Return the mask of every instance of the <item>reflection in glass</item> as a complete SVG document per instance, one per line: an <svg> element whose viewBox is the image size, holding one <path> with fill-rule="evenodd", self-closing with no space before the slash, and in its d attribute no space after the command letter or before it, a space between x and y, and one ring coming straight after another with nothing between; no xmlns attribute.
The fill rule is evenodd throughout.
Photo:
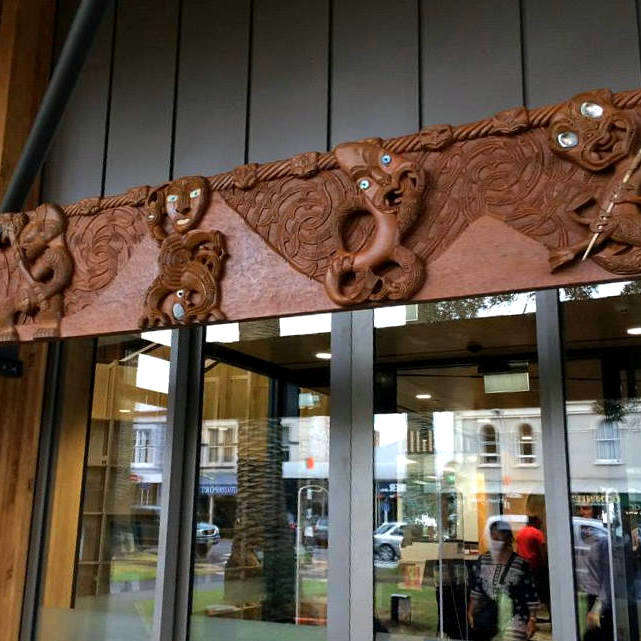
<svg viewBox="0 0 641 641"><path fill-rule="evenodd" d="M375 628L377 641L400 639L408 641L428 638L473 639L551 639L547 558L545 542L546 517L542 461L537 457L541 436L533 297L527 293L405 307L405 318L401 318L397 307L394 314L377 313L375 396L375 518L374 549L375 581Z"/></svg>
<svg viewBox="0 0 641 641"><path fill-rule="evenodd" d="M61 401L63 415L56 441L57 447L53 470L46 553L36 638L46 641L143 641L151 638L165 444L169 361L169 348L153 341L153 333L147 341L135 335L102 338L98 342L95 362L87 341L65 343L67 365ZM93 398L90 403L91 381L93 377Z"/></svg>
<svg viewBox="0 0 641 641"><path fill-rule="evenodd" d="M190 639L200 641L218 638L228 641L263 639L320 640L326 638L327 592L329 425L329 365L315 356L329 350L329 328L325 318L320 316L242 323L234 336L223 345L208 341L206 349L201 446L196 507L193 594ZM223 327L219 330L218 336L228 336Z"/></svg>
<svg viewBox="0 0 641 641"><path fill-rule="evenodd" d="M638 641L641 592L641 548L639 544L639 527L641 523L641 467L639 463L641 424L641 338L635 332L641 317L641 289L638 282L624 282L565 290L562 294L565 332L567 419L578 613L581 639L585 641Z"/></svg>

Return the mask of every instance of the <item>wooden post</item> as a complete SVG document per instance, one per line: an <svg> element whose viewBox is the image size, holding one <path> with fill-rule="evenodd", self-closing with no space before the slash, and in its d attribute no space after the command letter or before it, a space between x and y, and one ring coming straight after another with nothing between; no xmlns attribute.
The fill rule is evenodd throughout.
<svg viewBox="0 0 641 641"><path fill-rule="evenodd" d="M0 378L0 497L0 513L2 517L2 527L0 531L0 611L2 615L3 629L2 638L8 641L17 641L19 629L29 538L38 447L47 349L43 344L24 345L19 352L24 365L22 378Z"/></svg>
<svg viewBox="0 0 641 641"><path fill-rule="evenodd" d="M36 472L47 349L45 345L34 344L20 348L20 357L24 364L24 375L19 379L0 378L0 507L3 523L0 533L0 609L3 626L2 638L8 641L18 641L33 499L34 480ZM55 0L0 0L0 196L4 193L27 136L48 80L51 62ZM36 204L38 185L32 189L27 205Z"/></svg>
<svg viewBox="0 0 641 641"><path fill-rule="evenodd" d="M55 0L2 0L0 19L0 194L4 194L30 129L48 81L51 65L53 30L55 19ZM38 189L35 185L26 204L27 208L36 204Z"/></svg>

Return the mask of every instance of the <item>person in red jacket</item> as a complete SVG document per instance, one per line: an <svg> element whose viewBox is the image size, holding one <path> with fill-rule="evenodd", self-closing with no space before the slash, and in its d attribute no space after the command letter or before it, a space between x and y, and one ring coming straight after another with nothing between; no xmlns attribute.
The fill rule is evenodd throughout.
<svg viewBox="0 0 641 641"><path fill-rule="evenodd" d="M547 556L545 546L545 538L541 528L541 521L539 517L535 515L530 515L526 526L521 529L516 536L517 554L526 560L530 566L540 600L544 603L549 612L550 608L549 587L549 579L547 563Z"/></svg>

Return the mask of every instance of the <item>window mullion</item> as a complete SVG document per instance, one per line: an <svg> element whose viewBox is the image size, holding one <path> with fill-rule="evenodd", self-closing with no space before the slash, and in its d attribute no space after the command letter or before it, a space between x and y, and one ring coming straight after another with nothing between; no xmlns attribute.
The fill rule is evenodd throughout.
<svg viewBox="0 0 641 641"><path fill-rule="evenodd" d="M550 575L551 617L555 639L578 639L578 623L575 597L574 558L572 534L572 517L570 501L569 468L563 362L563 341L558 290L545 290L536 293L536 310L537 342L542 434L542 449L546 512L554 517L547 519L547 535L548 567L554 570Z"/></svg>
<svg viewBox="0 0 641 641"><path fill-rule="evenodd" d="M372 641L374 636L373 624L374 618L374 588L373 547L374 471L374 384L373 377L374 355L374 310L352 312L352 361L351 365L352 423L351 522L350 535L351 541L350 641Z"/></svg>
<svg viewBox="0 0 641 641"><path fill-rule="evenodd" d="M328 555L328 564L327 641L350 641L350 581L352 450L351 446L352 404L351 382L352 374L352 321L350 312L339 312L332 315L331 344L330 421Z"/></svg>
<svg viewBox="0 0 641 641"><path fill-rule="evenodd" d="M373 407L373 360L374 354L373 315L371 311L335 313L332 318L331 409L330 452L329 545L328 641L373 641L373 561L372 544L363 545L363 541L373 541L374 452Z"/></svg>
<svg viewBox="0 0 641 641"><path fill-rule="evenodd" d="M184 641L188 636L189 606L189 596L191 581L191 552L193 533L193 505L197 474L203 373L202 360L203 327L174 330L172 337L169 391L167 443L163 471L163 490L158 555L158 573L156 585L153 636L153 641Z"/></svg>

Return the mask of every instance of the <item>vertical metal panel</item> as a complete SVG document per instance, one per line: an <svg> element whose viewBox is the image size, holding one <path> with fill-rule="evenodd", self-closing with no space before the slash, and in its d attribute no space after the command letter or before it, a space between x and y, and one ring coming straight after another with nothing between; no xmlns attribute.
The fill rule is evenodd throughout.
<svg viewBox="0 0 641 641"><path fill-rule="evenodd" d="M65 203L101 193L106 132L114 18L113 6L107 9L97 33L94 44L68 104L49 152L43 175L42 192L43 200ZM64 19L57 22L56 48L61 48L73 15L70 4L75 9L76 2L65 1L64 6Z"/></svg>
<svg viewBox="0 0 641 641"><path fill-rule="evenodd" d="M563 0L523 0L524 44L526 79L526 97L528 105L539 105L563 100L574 93L584 90L606 87L616 90L635 88L641 82L636 10L634 0Z"/></svg>
<svg viewBox="0 0 641 641"><path fill-rule="evenodd" d="M328 641L346 641L349 637L350 609L351 510L351 499L350 490L352 479L351 469L352 455L351 449L352 397L351 383L352 373L352 324L350 312L339 312L332 315L331 346L332 358L331 362L330 427L329 501L328 551L330 561L328 571Z"/></svg>
<svg viewBox="0 0 641 641"><path fill-rule="evenodd" d="M373 641L374 598L373 593L374 578L372 542L374 499L374 467L373 380L374 338L373 310L352 312L352 351L350 388L352 397L351 407L352 411L351 438L352 462L350 551L350 590L351 594L350 641Z"/></svg>
<svg viewBox="0 0 641 641"><path fill-rule="evenodd" d="M170 174L176 55L179 0L138 0L134 2L122 1L118 4L114 59L114 69L105 186L106 193L117 193L137 184L155 184L167 179Z"/></svg>
<svg viewBox="0 0 641 641"><path fill-rule="evenodd" d="M163 469L163 481L158 549L159 554L156 580L153 637L154 641L175 641L185 637L187 624L187 610L189 594L189 574L193 520L193 494L195 481L191 480L195 469L194 432L196 436L200 419L200 397L191 395L200 393L202 328L174 330L172 336L166 445ZM177 634L176 627L179 622L182 629L182 637ZM192 483L190 487L185 487L185 481Z"/></svg>
<svg viewBox="0 0 641 641"><path fill-rule="evenodd" d="M550 587L552 627L554 638L571 640L578 637L574 574L574 560L572 536L572 517L570 501L569 473L561 323L558 295L558 290L546 290L536 293L537 340L542 432L542 447L545 471L544 478L546 513L554 518L547 518L548 562L551 573Z"/></svg>
<svg viewBox="0 0 641 641"><path fill-rule="evenodd" d="M328 641L371 641L373 637L373 560L372 547L368 542L372 540L373 513L373 312L367 311L335 313L332 318L332 330L330 462L329 533L328 618Z"/></svg>
<svg viewBox="0 0 641 641"><path fill-rule="evenodd" d="M249 157L251 161L262 162L286 157L307 150L325 150L327 137L328 59L329 0L257 0L254 5L253 39L251 69L249 140Z"/></svg>
<svg viewBox="0 0 641 641"><path fill-rule="evenodd" d="M180 57L178 80L174 167L176 176L194 174L207 175L228 170L232 167L243 163L245 151L245 131L247 99L250 0L184 0L181 24Z"/></svg>
<svg viewBox="0 0 641 641"><path fill-rule="evenodd" d="M184 405L175 408L182 413L174 415L174 421L183 421L184 425L179 429L183 432L181 467L176 473L182 475L179 517L169 526L178 531L168 536L168 540L177 541L177 554L175 568L171 568L175 576L175 595L174 610L175 616L172 621L171 612L166 612L164 617L162 639L177 641L188 638L189 629L191 593L193 576L192 571L192 554L194 530L194 498L198 482L203 382L203 345L205 330L202 326L179 331L184 337L176 354L178 365L176 384L185 388ZM166 568L166 577L171 576Z"/></svg>
<svg viewBox="0 0 641 641"><path fill-rule="evenodd" d="M446 123L458 124L475 120L522 102L522 87L519 4L516 0L496 0L492 2L434 2L430 0L421 0L421 26L422 116L423 124Z"/></svg>
<svg viewBox="0 0 641 641"><path fill-rule="evenodd" d="M332 145L342 141L372 136L389 136L416 131L419 121L417 0L338 0L333 3L333 33L331 105L331 137Z"/></svg>

